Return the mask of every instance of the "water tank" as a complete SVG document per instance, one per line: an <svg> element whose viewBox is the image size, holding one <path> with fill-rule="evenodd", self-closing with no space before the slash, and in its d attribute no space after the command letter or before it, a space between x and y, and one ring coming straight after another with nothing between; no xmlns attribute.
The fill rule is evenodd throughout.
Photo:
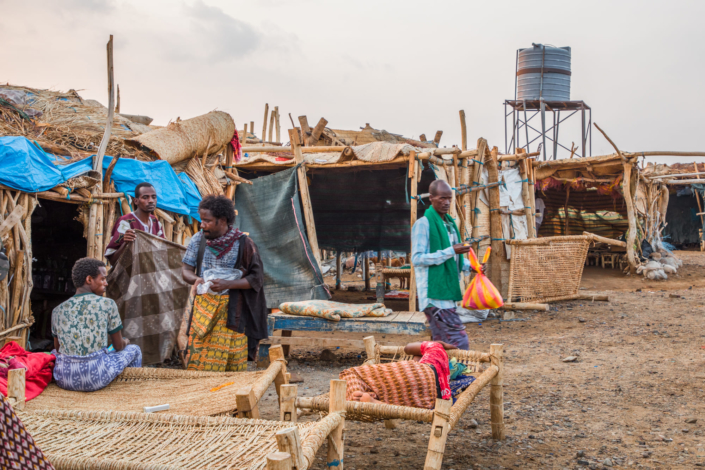
<svg viewBox="0 0 705 470"><path fill-rule="evenodd" d="M571 47L560 47L546 46L534 43L532 48L519 49L518 53L517 74L517 100L538 100L542 98L546 101L570 101Z"/></svg>

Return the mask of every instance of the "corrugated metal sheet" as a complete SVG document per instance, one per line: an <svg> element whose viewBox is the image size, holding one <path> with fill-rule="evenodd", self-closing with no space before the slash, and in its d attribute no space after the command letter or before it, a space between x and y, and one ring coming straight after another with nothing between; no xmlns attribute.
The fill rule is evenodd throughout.
<svg viewBox="0 0 705 470"><path fill-rule="evenodd" d="M386 250L410 251L410 207L404 185L409 183L406 168L400 169L363 171L358 170L321 172L313 174L309 188L319 244L320 248L347 251ZM418 193L428 192L428 187L434 178L433 170L424 170ZM426 206L419 204L419 216L423 216Z"/></svg>
<svg viewBox="0 0 705 470"><path fill-rule="evenodd" d="M600 194L596 191L571 191L569 199L568 210L569 225L567 234L565 231L565 224L566 216L565 211L566 191L548 190L544 192L537 192L536 197L543 199L546 206L543 222L539 231L540 237L568 235L580 235L585 231L613 239L619 238L628 228L628 222L625 202L621 199L614 199L610 196Z"/></svg>

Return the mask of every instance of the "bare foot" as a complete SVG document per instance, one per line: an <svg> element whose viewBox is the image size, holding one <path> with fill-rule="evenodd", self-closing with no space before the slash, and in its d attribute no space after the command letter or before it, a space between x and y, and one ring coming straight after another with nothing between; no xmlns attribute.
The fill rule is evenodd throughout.
<svg viewBox="0 0 705 470"><path fill-rule="evenodd" d="M367 403L376 403L381 404L382 402L376 399L374 394L366 393L362 393L362 395L359 401Z"/></svg>

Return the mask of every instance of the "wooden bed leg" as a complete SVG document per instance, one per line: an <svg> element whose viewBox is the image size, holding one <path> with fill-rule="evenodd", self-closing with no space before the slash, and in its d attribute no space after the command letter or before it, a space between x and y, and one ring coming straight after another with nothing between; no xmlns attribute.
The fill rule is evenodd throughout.
<svg viewBox="0 0 705 470"><path fill-rule="evenodd" d="M367 357L367 362L371 363L376 363L376 355L375 346L376 344L374 336L363 337L363 340Z"/></svg>
<svg viewBox="0 0 705 470"><path fill-rule="evenodd" d="M503 415L503 368L504 364L503 353L503 344L493 344L490 346L491 364L497 366L499 370L497 374L490 382L490 402L491 420L492 438L496 440L504 440L505 434Z"/></svg>
<svg viewBox="0 0 705 470"><path fill-rule="evenodd" d="M298 390L297 385L285 384L281 386L280 405L280 421L290 422L295 424L297 421L297 416L296 401Z"/></svg>
<svg viewBox="0 0 705 470"><path fill-rule="evenodd" d="M291 457L291 468L297 470L303 470L306 466L299 434L297 426L277 432L276 436L277 445L280 452L289 454Z"/></svg>
<svg viewBox="0 0 705 470"><path fill-rule="evenodd" d="M448 434L450 431L450 425L449 421L452 404L452 400L437 399L434 412L434 418L432 424L427 455L424 467L424 470L440 470L442 466L444 451Z"/></svg>
<svg viewBox="0 0 705 470"><path fill-rule="evenodd" d="M252 387L251 386L247 388L239 390L236 394L237 418L244 418L259 419L260 417L257 401Z"/></svg>
<svg viewBox="0 0 705 470"><path fill-rule="evenodd" d="M283 349L284 357L288 357L290 352L290 345L283 345L282 347ZM293 332L290 330L282 330L281 335L283 337L291 337Z"/></svg>
<svg viewBox="0 0 705 470"><path fill-rule="evenodd" d="M287 453L281 452L275 452L267 455L267 470L292 470L292 462L291 455Z"/></svg>
<svg viewBox="0 0 705 470"><path fill-rule="evenodd" d="M278 396L281 397L280 387L285 384L288 384L288 377L285 363L282 361L282 367L280 371L276 376L274 380L275 388ZM275 345L270 347L269 352L270 364L278 360L284 360L284 353L283 349L281 345Z"/></svg>
<svg viewBox="0 0 705 470"><path fill-rule="evenodd" d="M339 426L334 429L328 437L327 467L334 467L338 470L343 470L344 466L344 440L343 433L344 432L344 419ZM347 383L343 380L331 380L330 384L329 405L329 413L340 412L345 412L346 408L346 389Z"/></svg>
<svg viewBox="0 0 705 470"><path fill-rule="evenodd" d="M7 397L11 400L12 407L16 410L23 410L25 406L25 385L26 369L22 368L23 369L13 369L8 371Z"/></svg>

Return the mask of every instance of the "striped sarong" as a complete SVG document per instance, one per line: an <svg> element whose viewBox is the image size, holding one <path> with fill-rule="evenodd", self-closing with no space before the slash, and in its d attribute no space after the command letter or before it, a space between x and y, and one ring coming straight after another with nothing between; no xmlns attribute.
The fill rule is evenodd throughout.
<svg viewBox="0 0 705 470"><path fill-rule="evenodd" d="M340 373L339 378L347 381L346 400L352 401L353 392L358 391L374 394L375 398L387 404L420 408L434 409L437 395L435 374L429 365L411 361L402 361L390 363L366 365L345 370Z"/></svg>
<svg viewBox="0 0 705 470"><path fill-rule="evenodd" d="M214 371L218 372L233 371L243 371L247 369L247 337L226 327L229 301L229 295L204 294L195 296L186 360L188 370Z"/></svg>
<svg viewBox="0 0 705 470"><path fill-rule="evenodd" d="M85 356L77 356L62 354L53 349L52 353L56 358L53 376L59 388L72 391L91 392L107 387L127 367L142 367L142 356L140 348L136 345L128 344L123 350L115 352L105 348Z"/></svg>

